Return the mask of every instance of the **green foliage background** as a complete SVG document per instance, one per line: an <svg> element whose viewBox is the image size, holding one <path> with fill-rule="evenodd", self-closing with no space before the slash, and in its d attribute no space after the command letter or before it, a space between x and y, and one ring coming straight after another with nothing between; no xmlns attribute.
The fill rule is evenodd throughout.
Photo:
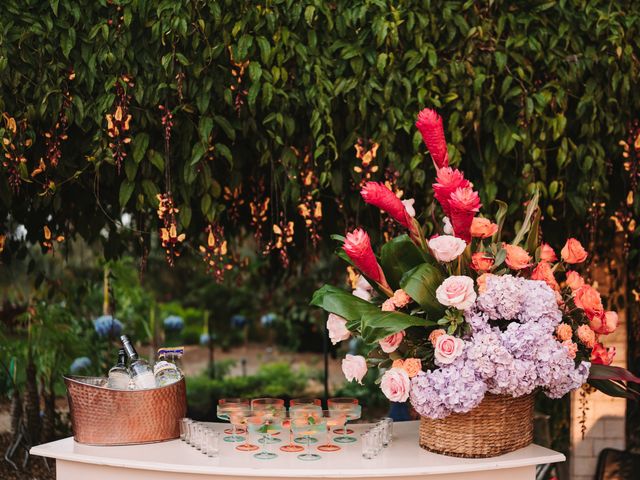
<svg viewBox="0 0 640 480"><path fill-rule="evenodd" d="M443 115L453 163L462 167L480 188L485 206L500 197L515 209L537 185L542 191L547 224L554 221L560 233L582 225L590 204L612 197L609 208L617 207L616 185L623 183L619 145L640 105L638 59L640 5L633 1L576 0L521 2L494 1L270 0L257 2L230 0L155 1L145 0L5 0L0 28L0 110L18 119L28 119L28 135L34 140L23 173L26 179L44 153L43 134L56 122L66 88L74 98L68 112L70 127L59 166L45 173L55 184L26 183L17 195L8 186L6 169L0 169L0 205L7 213L1 219L27 225L29 241L40 240L45 222L55 231L103 241L108 257L129 247L110 218L119 218L122 211L134 212L135 228L144 232L156 231L156 193L166 190L164 168L168 160L182 225L190 239L200 234L208 221L219 220L233 233L249 223L248 201L242 206L241 222L229 222L222 187L241 185L249 198L258 178L265 178L276 217L280 210L303 226L294 209L299 199L301 159L290 148L310 150L323 198L342 196L355 208L353 143L360 137L381 143L378 160L400 172L399 183L424 206L433 172L413 124L417 112L425 106L436 107ZM123 73L132 76L136 86L129 88L132 138L122 172L117 174L107 143L105 114L114 111L115 83ZM230 51L237 62L249 60L243 79L245 102L236 113ZM159 108L162 103L175 112L170 157L165 158ZM325 218L333 232L339 215L333 201L325 201ZM10 240L8 253L20 245ZM99 236L103 226L111 235ZM76 79L67 80L71 68Z"/></svg>

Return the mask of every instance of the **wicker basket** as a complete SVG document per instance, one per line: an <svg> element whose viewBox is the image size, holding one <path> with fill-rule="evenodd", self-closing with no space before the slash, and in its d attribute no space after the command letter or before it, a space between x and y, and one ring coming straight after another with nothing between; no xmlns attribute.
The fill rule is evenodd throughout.
<svg viewBox="0 0 640 480"><path fill-rule="evenodd" d="M502 395L487 394L479 406L467 413L461 414L453 414L443 419L432 419L421 416L419 435L420 446L429 451L450 456L469 458L487 458L507 453L531 444L533 440L533 423L534 395L532 394L516 398Z"/></svg>
<svg viewBox="0 0 640 480"><path fill-rule="evenodd" d="M75 441L80 443L94 445L124 445L150 443L179 438L179 419L186 415L186 386L184 378L170 385L153 389L132 391L105 388L106 379L97 377L64 376L67 389L71 417Z"/></svg>

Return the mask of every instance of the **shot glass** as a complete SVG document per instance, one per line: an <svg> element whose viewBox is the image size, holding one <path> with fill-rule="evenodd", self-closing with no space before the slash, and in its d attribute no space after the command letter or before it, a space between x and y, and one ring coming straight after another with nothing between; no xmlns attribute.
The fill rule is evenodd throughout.
<svg viewBox="0 0 640 480"><path fill-rule="evenodd" d="M393 419L389 417L384 417L381 421L385 426L385 436L383 439L383 447L386 447L392 443L393 433Z"/></svg>
<svg viewBox="0 0 640 480"><path fill-rule="evenodd" d="M181 418L179 422L180 428L180 439L188 444L189 444L189 424L192 420L188 418Z"/></svg>
<svg viewBox="0 0 640 480"><path fill-rule="evenodd" d="M361 434L360 433L360 437L361 449L363 458L368 459L373 459L374 455L373 437L370 430L366 432Z"/></svg>
<svg viewBox="0 0 640 480"><path fill-rule="evenodd" d="M208 428L204 429L203 442L203 447L202 452L209 457L218 457L220 449L219 451L220 434L212 429Z"/></svg>

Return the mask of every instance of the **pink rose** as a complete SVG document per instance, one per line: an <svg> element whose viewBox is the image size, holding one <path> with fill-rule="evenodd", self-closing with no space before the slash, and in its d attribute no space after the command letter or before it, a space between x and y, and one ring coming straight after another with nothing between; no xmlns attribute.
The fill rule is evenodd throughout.
<svg viewBox="0 0 640 480"><path fill-rule="evenodd" d="M466 276L450 276L436 289L436 297L441 304L447 306L452 306L460 310L466 310L475 302L476 296L473 279Z"/></svg>
<svg viewBox="0 0 640 480"><path fill-rule="evenodd" d="M363 379L367 372L367 366L366 361L364 357L359 355L353 355L347 354L345 358L342 361L342 370L344 374L347 381L355 381L361 384Z"/></svg>
<svg viewBox="0 0 640 480"><path fill-rule="evenodd" d="M402 289L396 289L393 296L391 299L396 307L401 309L408 305L412 300L410 296Z"/></svg>
<svg viewBox="0 0 640 480"><path fill-rule="evenodd" d="M464 348L464 341L461 339L447 334L437 337L434 354L435 360L439 365L450 364L461 354Z"/></svg>
<svg viewBox="0 0 640 480"><path fill-rule="evenodd" d="M582 343L588 348L593 348L596 343L596 336L593 330L587 325L581 325L577 328L576 333L581 343Z"/></svg>
<svg viewBox="0 0 640 480"><path fill-rule="evenodd" d="M395 351L402 342L405 336L404 330L399 332L395 333L386 337L379 341L379 344L384 353L391 353Z"/></svg>
<svg viewBox="0 0 640 480"><path fill-rule="evenodd" d="M607 335L614 332L617 328L619 319L617 313L613 311L608 311L601 314L597 314L590 318L590 322L589 324L595 333L602 335Z"/></svg>
<svg viewBox="0 0 640 480"><path fill-rule="evenodd" d="M392 298L387 298L389 299L385 300L381 306L381 310L384 311L395 311L396 307L394 303Z"/></svg>
<svg viewBox="0 0 640 480"><path fill-rule="evenodd" d="M428 242L429 247L437 260L441 262L450 262L458 258L462 254L466 247L466 242L463 240L450 235L443 235L430 239Z"/></svg>
<svg viewBox="0 0 640 480"><path fill-rule="evenodd" d="M392 368L386 371L382 377L380 386L383 393L390 401L397 402L406 402L409 396L410 386L410 379L408 374L403 368Z"/></svg>
<svg viewBox="0 0 640 480"><path fill-rule="evenodd" d="M347 320L333 313L330 313L327 320L326 325L329 335L331 341L334 345L341 341L347 340L351 335L350 331L346 328Z"/></svg>

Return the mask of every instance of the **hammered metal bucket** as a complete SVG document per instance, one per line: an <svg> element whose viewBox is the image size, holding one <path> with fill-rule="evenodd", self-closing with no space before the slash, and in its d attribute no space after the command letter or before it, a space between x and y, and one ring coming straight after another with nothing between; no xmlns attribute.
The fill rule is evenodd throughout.
<svg viewBox="0 0 640 480"><path fill-rule="evenodd" d="M66 386L75 441L90 445L127 445L159 442L179 438L179 419L186 415L186 386L184 378L177 382L163 387L144 390L117 390L106 388L106 379L98 377L64 376Z"/></svg>

